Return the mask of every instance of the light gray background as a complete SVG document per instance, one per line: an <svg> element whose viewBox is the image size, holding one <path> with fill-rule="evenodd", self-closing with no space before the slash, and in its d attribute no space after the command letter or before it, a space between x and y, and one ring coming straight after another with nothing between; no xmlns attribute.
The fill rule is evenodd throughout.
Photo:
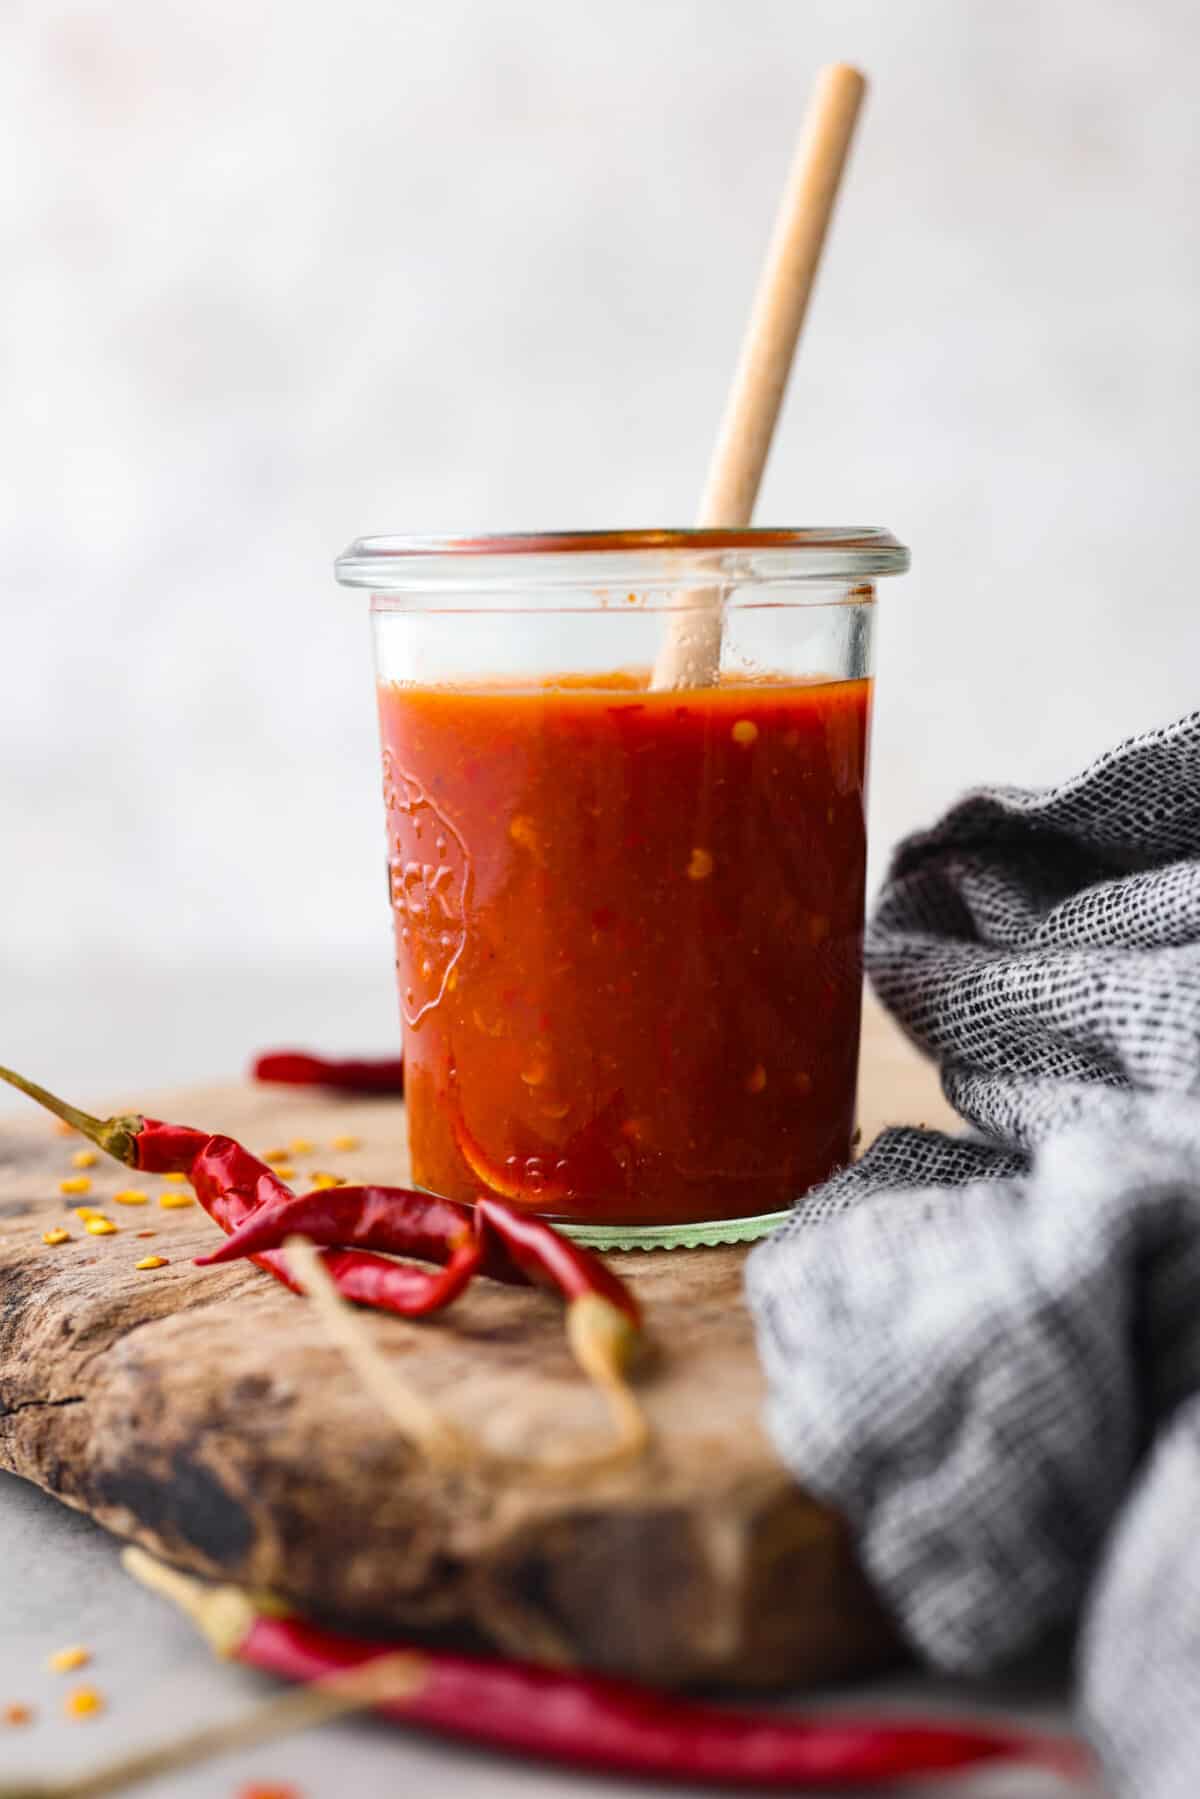
<svg viewBox="0 0 1200 1799"><path fill-rule="evenodd" d="M253 1045L283 1035L382 1049L395 1037L365 602L332 586L331 557L357 532L687 522L692 512L760 255L813 72L835 55L862 62L875 84L759 511L763 522L884 522L912 544L915 572L884 590L874 785L875 857L970 780L1053 777L1127 731L1175 716L1195 700L1200 624L1188 552L1198 448L1200 14L1184 0L1005 0L607 0L437 0L30 3L0 11L0 238L3 652L0 656L0 1014L9 1057L76 1087L124 1087L233 1069Z"/></svg>

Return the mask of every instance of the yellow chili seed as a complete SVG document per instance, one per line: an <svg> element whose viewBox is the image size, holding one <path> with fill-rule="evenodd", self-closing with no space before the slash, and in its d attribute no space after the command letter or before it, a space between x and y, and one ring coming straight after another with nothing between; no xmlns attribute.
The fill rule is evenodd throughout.
<svg viewBox="0 0 1200 1799"><path fill-rule="evenodd" d="M71 1233L63 1228L59 1227L46 1230L42 1236L42 1241L49 1246L57 1246L71 1240Z"/></svg>
<svg viewBox="0 0 1200 1799"><path fill-rule="evenodd" d="M119 1229L112 1221L102 1216L98 1215L85 1220L85 1230L88 1234L99 1236L116 1233Z"/></svg>
<svg viewBox="0 0 1200 1799"><path fill-rule="evenodd" d="M310 1177L312 1186L315 1190L324 1190L337 1187L346 1184L345 1177L324 1171L317 1171Z"/></svg>
<svg viewBox="0 0 1200 1799"><path fill-rule="evenodd" d="M137 1206L149 1204L149 1197L146 1192L135 1189L122 1189L113 1195L115 1203L128 1206Z"/></svg>
<svg viewBox="0 0 1200 1799"><path fill-rule="evenodd" d="M338 1135L331 1139L331 1147L340 1152L351 1152L361 1147L361 1139L352 1135Z"/></svg>
<svg viewBox="0 0 1200 1799"><path fill-rule="evenodd" d="M60 1181L59 1190L64 1195L84 1195L91 1191L91 1179L85 1175L79 1175L66 1178Z"/></svg>
<svg viewBox="0 0 1200 1799"><path fill-rule="evenodd" d="M162 1177L166 1182L178 1184L186 1181L187 1177L185 1173L178 1171L169 1171L164 1173Z"/></svg>
<svg viewBox="0 0 1200 1799"><path fill-rule="evenodd" d="M84 1206L72 1208L73 1215L81 1221L86 1223L89 1219L103 1215L95 1208Z"/></svg>
<svg viewBox="0 0 1200 1799"><path fill-rule="evenodd" d="M268 1163L288 1162L290 1158L290 1151L285 1148L277 1147L263 1151L262 1160Z"/></svg>
<svg viewBox="0 0 1200 1799"><path fill-rule="evenodd" d="M743 719L736 722L732 728L731 735L733 740L740 745L747 747L754 743L759 733L757 725L749 720Z"/></svg>
<svg viewBox="0 0 1200 1799"><path fill-rule="evenodd" d="M714 860L709 850L699 847L692 849L690 860L687 869L688 878L694 881L704 880L711 875L714 865Z"/></svg>
<svg viewBox="0 0 1200 1799"><path fill-rule="evenodd" d="M158 1203L161 1209L180 1209L192 1206L195 1202L194 1195L190 1192L175 1190L167 1190L160 1193Z"/></svg>
<svg viewBox="0 0 1200 1799"><path fill-rule="evenodd" d="M136 1270L153 1270L168 1265L169 1259L158 1255L148 1255L136 1261L134 1265Z"/></svg>
<svg viewBox="0 0 1200 1799"><path fill-rule="evenodd" d="M59 1673L74 1671L89 1664L92 1658L91 1650L81 1646L72 1646L54 1653L48 1658L47 1667L49 1671Z"/></svg>
<svg viewBox="0 0 1200 1799"><path fill-rule="evenodd" d="M32 1723L34 1715L32 1708L19 1702L15 1702L6 1705L0 1713L0 1720L4 1725L14 1727L23 1727Z"/></svg>
<svg viewBox="0 0 1200 1799"><path fill-rule="evenodd" d="M317 1147L315 1143L301 1136L292 1140L289 1145L290 1154L296 1157L302 1157L312 1154Z"/></svg>
<svg viewBox="0 0 1200 1799"><path fill-rule="evenodd" d="M278 1179L286 1182L294 1179L296 1175L296 1169L289 1163L282 1163L276 1162L272 1164L273 1171Z"/></svg>
<svg viewBox="0 0 1200 1799"><path fill-rule="evenodd" d="M95 1165L98 1159L96 1153L90 1149L81 1149L74 1152L71 1157L71 1165L78 1169L87 1169Z"/></svg>
<svg viewBox="0 0 1200 1799"><path fill-rule="evenodd" d="M81 1718L95 1715L104 1709L104 1699L96 1688L89 1686L74 1688L67 1696L64 1702L64 1709L68 1717Z"/></svg>
<svg viewBox="0 0 1200 1799"><path fill-rule="evenodd" d="M767 1082L767 1077L765 1069L762 1064L757 1064L746 1078L744 1085L746 1092L753 1095L761 1092L765 1089Z"/></svg>

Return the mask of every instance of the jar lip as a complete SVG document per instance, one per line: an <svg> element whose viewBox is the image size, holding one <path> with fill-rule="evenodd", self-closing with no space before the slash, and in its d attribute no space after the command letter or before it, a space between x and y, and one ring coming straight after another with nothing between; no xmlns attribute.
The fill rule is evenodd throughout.
<svg viewBox="0 0 1200 1799"><path fill-rule="evenodd" d="M763 526L734 529L632 529L499 533L474 536L392 534L360 537L344 551L335 564L337 578L345 585L387 588L394 580L406 586L417 572L413 564L424 563L423 574L437 579L431 564L458 564L460 559L560 558L669 555L676 553L705 556L742 553L755 566L765 553L780 552L768 559L777 566L796 567L798 572L831 572L831 564L847 574L887 574L904 572L909 566L909 551L886 529L878 527L825 527L781 528ZM461 581L464 572L458 567L453 578Z"/></svg>

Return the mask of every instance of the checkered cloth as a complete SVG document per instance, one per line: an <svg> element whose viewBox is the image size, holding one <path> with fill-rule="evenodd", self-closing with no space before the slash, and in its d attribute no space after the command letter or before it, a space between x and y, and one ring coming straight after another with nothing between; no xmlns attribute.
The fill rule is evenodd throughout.
<svg viewBox="0 0 1200 1799"><path fill-rule="evenodd" d="M1063 1625L1078 1620L1082 1714L1116 1793L1146 1799L1195 1799L1200 1792L1200 712L1126 743L1071 781L1043 793L994 788L972 794L898 851L867 938L867 964L876 989L914 1041L939 1062L945 1092L972 1130L962 1137L909 1129L886 1131L860 1162L799 1203L794 1217L750 1257L747 1286L769 1384L769 1424L779 1451L800 1480L850 1517L865 1565L917 1651L940 1669L969 1673L993 1669Z"/></svg>

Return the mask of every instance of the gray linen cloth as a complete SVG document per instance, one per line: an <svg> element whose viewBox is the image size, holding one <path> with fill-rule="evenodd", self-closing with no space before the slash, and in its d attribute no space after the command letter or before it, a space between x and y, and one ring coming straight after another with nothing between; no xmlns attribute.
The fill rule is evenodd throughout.
<svg viewBox="0 0 1200 1799"><path fill-rule="evenodd" d="M908 1128L885 1132L858 1163L800 1202L793 1217L749 1258L747 1284L769 1386L768 1423L780 1453L799 1479L850 1517L868 1570L918 1654L946 1672L989 1672L1065 1625L1081 1624L1076 1648L1082 1716L1115 1793L1154 1799L1200 1796L1200 713L1122 744L1076 778L1043 793L997 787L972 794L898 850L867 935L867 967L878 993L915 1042L939 1062L945 1093L971 1129L962 1137Z"/></svg>

